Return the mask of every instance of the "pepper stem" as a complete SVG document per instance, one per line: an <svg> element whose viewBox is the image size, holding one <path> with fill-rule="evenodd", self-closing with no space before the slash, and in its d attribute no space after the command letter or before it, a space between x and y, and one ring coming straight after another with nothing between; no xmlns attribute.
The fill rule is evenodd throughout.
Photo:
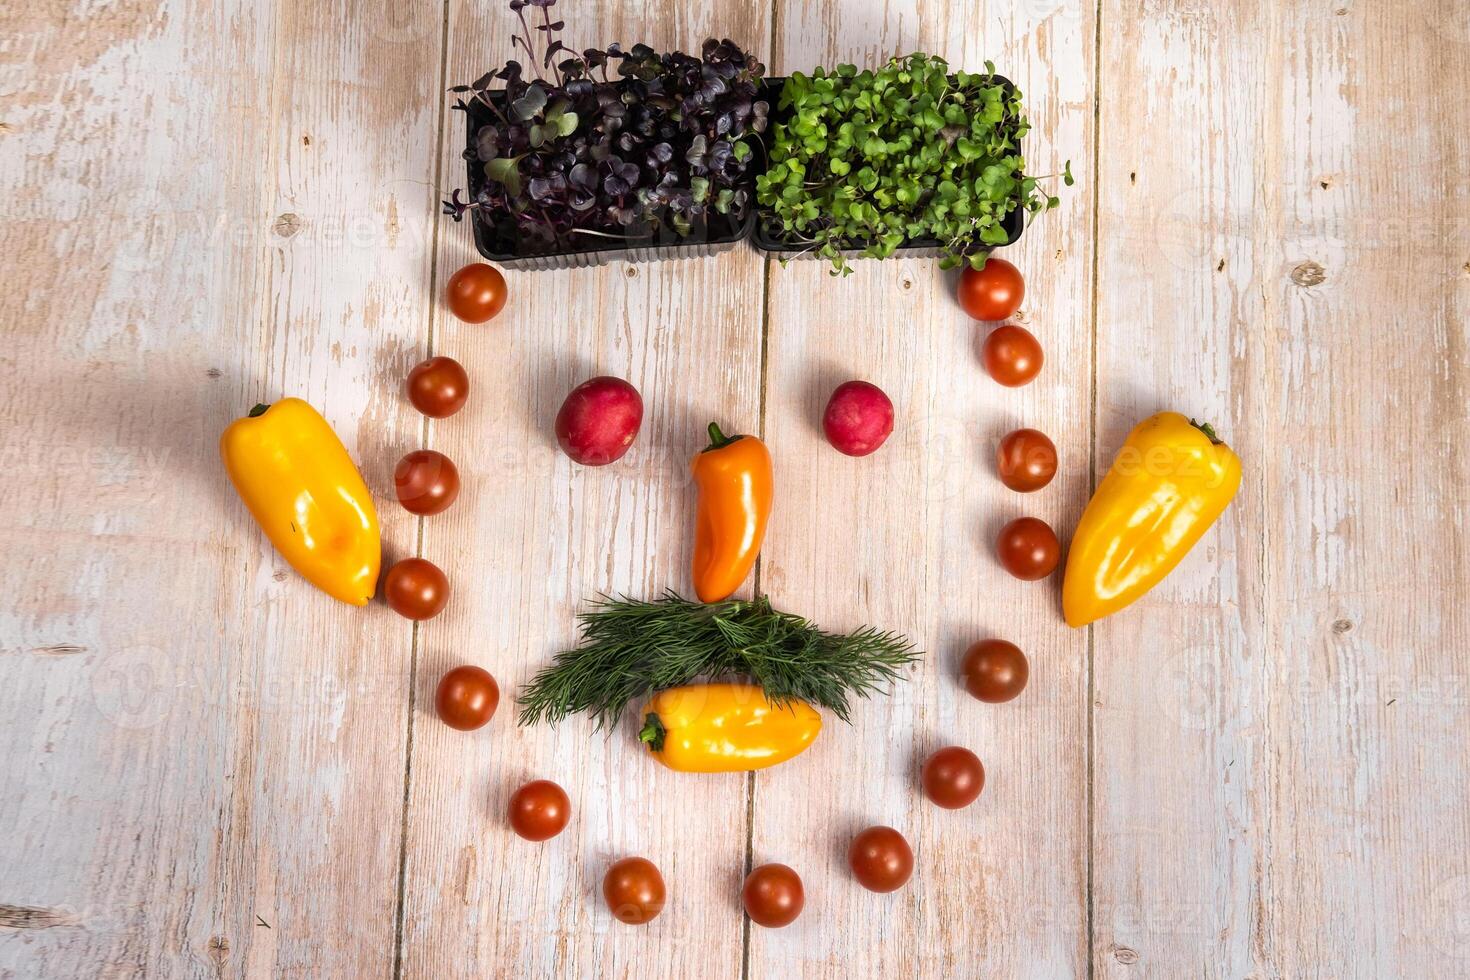
<svg viewBox="0 0 1470 980"><path fill-rule="evenodd" d="M261 403L254 406L248 413L247 417L254 418L264 414L270 407L270 405L265 403Z"/></svg>
<svg viewBox="0 0 1470 980"><path fill-rule="evenodd" d="M651 751L656 752L662 751L667 731L656 713L651 713L646 716L644 724L638 736L641 741L649 745Z"/></svg>
<svg viewBox="0 0 1470 980"><path fill-rule="evenodd" d="M708 452L720 449L743 438L743 435L726 436L716 422L711 422L708 427L708 432L711 442L703 451Z"/></svg>
<svg viewBox="0 0 1470 980"><path fill-rule="evenodd" d="M1205 434L1211 441L1212 445L1219 445L1224 442L1217 435L1213 427L1210 423L1202 423L1190 418L1190 424Z"/></svg>

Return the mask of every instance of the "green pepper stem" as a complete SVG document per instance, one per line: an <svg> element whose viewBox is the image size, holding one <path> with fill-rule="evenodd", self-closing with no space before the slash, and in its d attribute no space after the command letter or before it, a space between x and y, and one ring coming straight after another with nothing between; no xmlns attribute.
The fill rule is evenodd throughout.
<svg viewBox="0 0 1470 980"><path fill-rule="evenodd" d="M641 741L649 745L651 751L656 752L662 751L667 731L656 713L651 713L646 716L644 724L638 736Z"/></svg>
<svg viewBox="0 0 1470 980"><path fill-rule="evenodd" d="M264 414L271 406L265 403L261 403L254 406L248 413L247 417L254 418Z"/></svg>
<svg viewBox="0 0 1470 980"><path fill-rule="evenodd" d="M1212 445L1218 445L1223 444L1223 440L1218 437L1213 427L1210 423L1202 423L1190 418L1190 424L1205 434L1211 441Z"/></svg>
<svg viewBox="0 0 1470 980"><path fill-rule="evenodd" d="M743 435L726 436L716 422L711 422L708 427L708 432L711 442L703 451L708 452L723 448L728 445L743 438Z"/></svg>

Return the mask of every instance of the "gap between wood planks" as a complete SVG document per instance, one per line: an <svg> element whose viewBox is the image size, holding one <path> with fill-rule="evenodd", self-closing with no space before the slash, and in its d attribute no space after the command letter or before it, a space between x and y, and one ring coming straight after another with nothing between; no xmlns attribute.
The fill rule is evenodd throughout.
<svg viewBox="0 0 1470 980"><path fill-rule="evenodd" d="M418 646L420 623L415 621L411 633L406 720L405 753L398 870L396 887L392 975L395 980L402 977L404 917L406 900L406 867L408 828L410 804ZM427 356L433 357L437 307L434 301L437 270L440 221L438 204L442 191L444 144L447 117L450 110L441 96L447 89L447 76L450 0L443 0L441 19L441 52L437 95L440 99L440 115L435 144L434 176L429 205L433 226L430 238L430 264L428 276L426 346ZM418 516L416 524L414 555L422 558L425 516ZM426 415L422 422L422 444L428 446L431 419Z"/></svg>
<svg viewBox="0 0 1470 980"><path fill-rule="evenodd" d="M771 258L767 257L762 264L762 321L759 377L758 430L761 440L766 438L768 354L769 343ZM746 837L743 882L753 869L753 842L756 778L756 770L747 773ZM742 911L742 959L741 974L742 980L749 980L751 925L750 917ZM758 554L754 568L753 593L757 597L761 596L762 576L762 557Z"/></svg>
<svg viewBox="0 0 1470 980"><path fill-rule="evenodd" d="M762 265L761 335L759 364L758 431L761 439L766 440L768 365L770 314L771 259L767 256ZM753 869L753 847L756 777L756 771L747 772L746 830L743 882ZM751 931L752 921L742 908L741 949L741 980L749 980ZM768 64L775 65L778 39L779 0L771 0L769 23ZM763 557L758 553L754 569L753 590L756 597L761 595Z"/></svg>
<svg viewBox="0 0 1470 980"><path fill-rule="evenodd" d="M1093 157L1092 244L1090 296L1090 345L1089 478L1089 499L1097 486L1098 334L1098 299L1100 187L1100 155L1102 52L1101 40L1104 0L1096 0L1094 15ZM1086 665L1086 766L1085 795L1087 838L1085 852L1085 970L1089 980L1095 976L1094 858L1095 854L1095 713L1096 697L1095 674L1095 623L1087 625Z"/></svg>

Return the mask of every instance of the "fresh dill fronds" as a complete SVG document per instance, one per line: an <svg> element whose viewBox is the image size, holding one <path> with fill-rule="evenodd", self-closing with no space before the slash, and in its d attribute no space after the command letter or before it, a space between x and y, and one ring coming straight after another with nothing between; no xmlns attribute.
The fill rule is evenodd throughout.
<svg viewBox="0 0 1470 980"><path fill-rule="evenodd" d="M604 596L579 617L581 641L577 647L558 653L518 696L520 725L559 721L576 712L590 712L600 728L613 726L630 702L660 690L702 680L742 677L762 687L767 697L777 703L795 699L825 708L848 721L851 695L862 698L887 691L901 675L901 669L923 656L905 637L865 626L849 634L828 633L799 616L774 609L766 597L707 604L686 600L671 590L654 602Z"/></svg>

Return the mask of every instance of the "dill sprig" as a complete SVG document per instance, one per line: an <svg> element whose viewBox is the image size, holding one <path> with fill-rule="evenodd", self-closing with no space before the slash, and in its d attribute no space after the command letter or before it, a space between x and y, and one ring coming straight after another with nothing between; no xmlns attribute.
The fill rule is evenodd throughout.
<svg viewBox="0 0 1470 980"><path fill-rule="evenodd" d="M518 696L520 724L555 723L575 712L591 712L600 729L614 725L629 703L652 692L693 682L741 676L762 687L767 697L778 704L793 699L824 707L845 721L849 719L849 699L885 692L900 676L902 668L923 656L905 637L865 626L849 634L829 634L800 616L775 610L766 597L708 604L686 600L670 590L655 602L603 596L579 617L581 641L577 647L558 653Z"/></svg>

